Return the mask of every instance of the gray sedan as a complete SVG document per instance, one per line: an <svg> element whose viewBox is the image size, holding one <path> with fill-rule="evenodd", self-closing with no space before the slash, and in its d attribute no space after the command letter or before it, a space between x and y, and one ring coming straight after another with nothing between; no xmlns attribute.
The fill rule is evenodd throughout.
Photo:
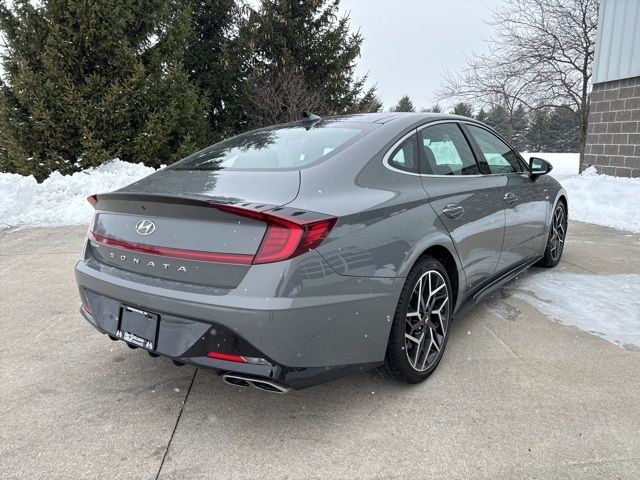
<svg viewBox="0 0 640 480"><path fill-rule="evenodd" d="M215 144L116 192L88 197L96 209L84 249L75 271L85 319L101 332L155 356L167 356L177 364L189 363L217 370L227 383L281 393L314 385L354 372L376 367L398 381L415 384L428 378L442 358L455 316L531 265L556 266L561 258L567 227L567 195L556 180L546 175L552 168L548 162L533 157L528 163L492 129L469 118L438 114L381 113L321 119L312 114L297 122L252 131Z"/></svg>

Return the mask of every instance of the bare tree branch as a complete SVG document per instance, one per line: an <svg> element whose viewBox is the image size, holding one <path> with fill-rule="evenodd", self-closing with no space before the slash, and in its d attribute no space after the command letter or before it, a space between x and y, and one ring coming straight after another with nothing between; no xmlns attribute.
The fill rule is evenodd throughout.
<svg viewBox="0 0 640 480"><path fill-rule="evenodd" d="M554 106L570 106L579 113L581 125L580 154L584 154L584 145L586 138L591 72L595 49L595 39L599 0L506 0L501 8L493 11L492 23L497 32L489 41L490 53L486 55L476 55L467 60L467 67L462 73L455 75L448 73L444 75L443 86L438 94L440 99L461 99L472 103L477 106L499 105L511 113L519 103L530 109Z"/></svg>
<svg viewBox="0 0 640 480"><path fill-rule="evenodd" d="M293 121L301 119L304 111L311 112L322 115L329 113L327 104L319 92L309 89L300 75L286 72L279 72L263 75L256 79L249 96L249 101L253 107L249 114L259 125L267 125Z"/></svg>

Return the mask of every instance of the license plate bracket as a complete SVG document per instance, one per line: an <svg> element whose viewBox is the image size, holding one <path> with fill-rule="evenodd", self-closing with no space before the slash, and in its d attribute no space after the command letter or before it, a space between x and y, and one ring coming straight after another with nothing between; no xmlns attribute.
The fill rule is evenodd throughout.
<svg viewBox="0 0 640 480"><path fill-rule="evenodd" d="M159 315L141 310L130 306L122 305L120 311L119 326L115 336L129 343L149 350L154 350L156 341L159 319Z"/></svg>

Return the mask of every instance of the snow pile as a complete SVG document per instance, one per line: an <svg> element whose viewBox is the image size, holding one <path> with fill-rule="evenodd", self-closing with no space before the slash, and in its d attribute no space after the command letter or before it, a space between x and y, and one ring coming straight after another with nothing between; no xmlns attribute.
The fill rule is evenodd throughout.
<svg viewBox="0 0 640 480"><path fill-rule="evenodd" d="M554 271L536 271L523 275L502 289L506 294L519 298L534 306L547 315L561 323L575 326L585 331L599 335L613 343L635 350L640 348L640 274L596 275ZM490 308L499 315L504 316L504 309L498 305Z"/></svg>
<svg viewBox="0 0 640 480"><path fill-rule="evenodd" d="M598 175L595 167L589 167L581 175L568 178L560 181L567 192L569 201L569 219L640 233L640 178L627 178L602 175Z"/></svg>
<svg viewBox="0 0 640 480"><path fill-rule="evenodd" d="M553 169L550 175L559 180L569 195L569 219L640 233L640 178L633 179L603 175L598 175L595 167L589 167L581 175L577 175L579 168L579 153L548 153L540 152L530 153L524 152L520 155L528 161L530 157L542 158L552 163Z"/></svg>
<svg viewBox="0 0 640 480"><path fill-rule="evenodd" d="M27 177L15 174L0 173L0 229L83 224L89 223L93 210L85 198L91 194L107 192L121 188L154 172L153 168L118 160L114 160L97 167L66 176L54 171L41 185L37 183L33 176Z"/></svg>
<svg viewBox="0 0 640 480"><path fill-rule="evenodd" d="M139 164L132 164L118 160L114 160L99 167L65 176L55 172L41 184L37 184L34 178L0 172L0 229L79 224L89 223L92 210L86 200L87 195L116 190L152 173L155 169ZM548 160L555 166L551 174L561 181L569 196L570 219L577 220L640 233L640 179L632 179L597 175L594 168L587 169L582 175L576 175L578 168L578 154L552 153L524 153L525 160L534 155Z"/></svg>

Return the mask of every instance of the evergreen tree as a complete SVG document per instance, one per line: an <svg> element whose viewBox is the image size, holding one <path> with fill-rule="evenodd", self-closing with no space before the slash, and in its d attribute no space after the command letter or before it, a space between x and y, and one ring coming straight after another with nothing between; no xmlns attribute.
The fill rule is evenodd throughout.
<svg viewBox="0 0 640 480"><path fill-rule="evenodd" d="M476 120L486 123L488 116L487 112L483 109L485 108L481 108L478 113L475 117Z"/></svg>
<svg viewBox="0 0 640 480"><path fill-rule="evenodd" d="M569 107L557 107L553 109L549 116L549 139L546 151L555 152L575 152L579 151L580 141L580 119L579 114Z"/></svg>
<svg viewBox="0 0 640 480"><path fill-rule="evenodd" d="M6 153L0 156L0 169L25 174L34 174L40 181L55 169L67 173L97 165L113 157L155 166L174 161L202 144L206 130L206 100L189 80L183 66L184 51L189 30L190 15L183 0L143 0L136 2L121 0L46 0L38 7L27 0L16 0L11 7L0 5L0 29L7 45L3 61L5 76L0 88L0 142Z"/></svg>
<svg viewBox="0 0 640 480"><path fill-rule="evenodd" d="M208 100L209 108L207 115L209 123L209 142L213 142L242 130L245 119L244 99L245 91L246 61L242 54L236 30L241 13L235 0L197 0L192 3L192 12L191 29L185 54L185 69L192 81L201 88Z"/></svg>
<svg viewBox="0 0 640 480"><path fill-rule="evenodd" d="M357 106L353 109L353 113L375 113L383 111L383 104L379 97L375 94L375 90L369 89L365 94L358 102Z"/></svg>
<svg viewBox="0 0 640 480"><path fill-rule="evenodd" d="M509 114L502 106L496 105L497 106L492 106L487 114L486 124L492 127L508 141L511 142L513 134Z"/></svg>
<svg viewBox="0 0 640 480"><path fill-rule="evenodd" d="M400 98L398 102L391 110L395 112L415 112L415 108L413 103L407 94Z"/></svg>
<svg viewBox="0 0 640 480"><path fill-rule="evenodd" d="M432 106L427 108L421 108L420 111L422 113L440 113L443 111L442 110L439 104L436 104Z"/></svg>
<svg viewBox="0 0 640 480"><path fill-rule="evenodd" d="M516 150L521 152L528 150L527 134L528 136L528 116L523 105L519 104L514 110L511 116L512 140L512 144Z"/></svg>
<svg viewBox="0 0 640 480"><path fill-rule="evenodd" d="M527 143L529 151L534 152L539 152L550 151L550 133L549 110L544 108L539 108L532 111L530 118Z"/></svg>
<svg viewBox="0 0 640 480"><path fill-rule="evenodd" d="M456 104L451 112L452 114L459 115L471 118L473 118L473 107L468 103L464 102L460 102Z"/></svg>
<svg viewBox="0 0 640 480"><path fill-rule="evenodd" d="M302 102L301 91L315 100L317 114L339 114L357 111L363 99L375 92L375 87L364 93L365 78L356 78L355 73L356 61L359 56L363 39L360 33L351 33L349 26L349 16L338 17L339 0L261 0L258 9L251 9L241 22L239 33L239 43L244 49L243 58L248 59L249 83L246 104L254 107L254 111L248 112L256 124L264 123L264 114L275 115L280 113L283 119L300 117L302 112L292 112L293 107ZM277 98L265 98L264 91L271 91ZM266 105L270 106L266 112L259 111ZM274 83L281 86L276 89L270 88ZM289 102L290 95L297 101Z"/></svg>

